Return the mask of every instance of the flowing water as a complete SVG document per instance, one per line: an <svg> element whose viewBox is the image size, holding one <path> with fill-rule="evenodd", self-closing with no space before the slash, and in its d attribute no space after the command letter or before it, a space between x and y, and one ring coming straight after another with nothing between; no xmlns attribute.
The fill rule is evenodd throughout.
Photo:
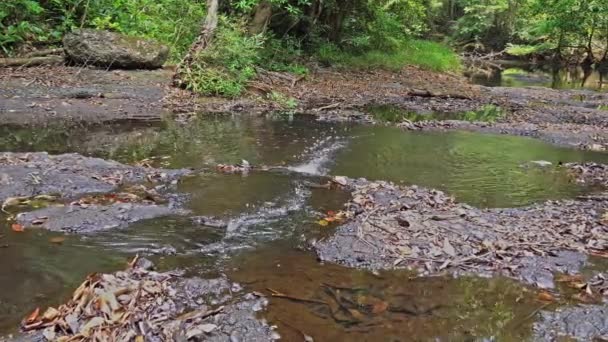
<svg viewBox="0 0 608 342"><path fill-rule="evenodd" d="M201 118L185 124L127 125L96 127L0 128L0 151L48 151L54 153L72 152L115 159L127 163L146 159L155 166L195 168L198 172L180 182L178 191L184 195L185 206L195 215L213 216L228 223L226 230L199 226L184 217L171 217L137 223L125 229L84 236L68 236L57 244L59 234L33 230L16 234L3 222L0 243L0 329L4 332L13 331L20 318L36 306L55 305L63 301L88 273L113 271L124 268L126 261L137 253L150 256L161 269L185 269L191 274L205 275L226 272L249 289L266 292L268 288L307 298L314 298L338 305L348 302L369 309L355 312L356 321L332 316L328 307L273 297L267 316L289 340L301 340L306 334L319 341L338 340L408 340L407 335L422 340L438 337L448 340L496 336L506 340L520 340L528 334L531 322L527 318L538 306L529 289L506 279L446 278L412 279L408 272L382 272L378 274L318 263L311 253L301 249L307 239L316 239L331 233L331 229L315 224L326 211L340 209L349 196L345 192L311 189L306 184L321 182L326 174L381 179L442 189L469 204L482 207L520 206L548 199L568 198L594 190L576 185L557 163L573 161L608 162L608 155L558 148L532 139L461 132L439 133L406 132L390 127L319 123L307 117L243 118L224 116ZM237 163L244 160L257 165L274 166L272 170L229 175L216 173L213 166L219 163ZM539 167L530 161L548 160L553 166Z"/></svg>

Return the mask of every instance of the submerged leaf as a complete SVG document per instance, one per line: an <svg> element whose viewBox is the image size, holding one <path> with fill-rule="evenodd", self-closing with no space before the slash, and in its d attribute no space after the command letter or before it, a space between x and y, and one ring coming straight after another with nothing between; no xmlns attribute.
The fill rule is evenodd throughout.
<svg viewBox="0 0 608 342"><path fill-rule="evenodd" d="M25 322L28 324L30 324L36 321L38 317L40 312L40 308L38 306L31 314L26 317Z"/></svg>
<svg viewBox="0 0 608 342"><path fill-rule="evenodd" d="M24 232L24 228L21 224L15 223L11 225L11 229L15 232Z"/></svg>

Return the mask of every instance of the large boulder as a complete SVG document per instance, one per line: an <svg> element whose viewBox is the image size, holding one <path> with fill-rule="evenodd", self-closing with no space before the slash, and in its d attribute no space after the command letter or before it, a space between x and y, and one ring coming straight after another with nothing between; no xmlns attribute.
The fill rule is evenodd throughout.
<svg viewBox="0 0 608 342"><path fill-rule="evenodd" d="M154 69L162 67L168 56L169 52L169 48L153 40L137 38L117 33L105 31L89 29L79 29L67 34L64 38L63 42L65 51L68 57L73 61L77 63L113 68L136 69Z"/></svg>

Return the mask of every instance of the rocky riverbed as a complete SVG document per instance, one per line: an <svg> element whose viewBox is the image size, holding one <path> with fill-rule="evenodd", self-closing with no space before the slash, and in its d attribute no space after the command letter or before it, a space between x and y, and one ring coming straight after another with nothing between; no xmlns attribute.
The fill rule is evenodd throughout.
<svg viewBox="0 0 608 342"><path fill-rule="evenodd" d="M171 71L108 71L85 68L53 67L50 77L39 78L40 69L6 69L0 75L8 86L0 90L0 114L9 128L60 122L156 121L172 111L184 125L129 130L128 136L101 133L103 144L79 153L102 153L111 144L131 144L118 155L123 163L66 152L79 149L79 140L54 155L40 152L0 154L0 200L10 242L0 235L0 246L10 262L34 274L33 280L49 266L40 259L76 255L85 247L87 258L101 260L118 251L156 251L166 247L172 252L152 255L165 271L152 271L143 259L120 272L113 262L104 274L90 275L72 296L53 298L51 308L38 310L24 319L22 328L40 339L99 338L162 340L274 340L280 336L265 320L267 298L249 289L265 282L282 265L277 254L268 255L269 268L254 272L246 291L223 276L222 261L242 250L257 248L271 240L288 239L298 248L306 240L322 262L373 271L365 276L382 278L378 270L410 269L415 279L453 279L506 276L527 294L512 300L515 307L521 298L538 297L554 307L541 306L523 317L533 338L544 342L566 334L582 341L606 335L604 296L608 289L601 263L608 247L607 167L599 153L538 148L540 155L523 153L532 140L517 138L514 149L523 156L498 163L477 145L488 140L449 133L439 142L440 132L458 130L526 136L582 150L603 151L606 146L606 94L579 91L558 91L536 88L487 88L467 84L461 77L408 68L398 73L375 71L342 74L320 68L304 79L282 80L263 74L246 97L234 100L201 98L169 87ZM334 339L347 338L356 328L366 338L390 326L424 324L428 318L442 330L434 309L425 310L409 299L397 306L372 286L358 288L357 271L332 265L347 275L341 285L329 286L299 268L292 280L314 283L313 297L301 296L293 286L257 289L280 300L317 305L318 317L337 324L325 327ZM299 127L291 115L279 114L281 125L259 120L251 124L196 122L195 112L265 113L285 109L255 91L267 83L298 102L297 112L311 114L305 124ZM298 327L273 314L273 323L301 339L313 340L315 324ZM332 162L349 171L376 174L378 181L339 177L326 184L324 176L335 174ZM369 110L380 104L427 120L410 120L400 114L388 121ZM474 207L449 196L467 186L476 190L467 199L483 197ZM487 121L465 120L462 113L497 109ZM222 165L181 182L192 170L154 168L163 167L204 167ZM407 153L437 155L436 144L442 151L440 161L410 155L398 161L412 144ZM368 139L396 139L392 134L409 137L392 146L385 140L371 147ZM508 310L491 307L507 321L521 327ZM360 130L335 121L373 123ZM18 135L15 144L22 150L45 148L23 143ZM345 208L339 210L345 197L339 189L353 193ZM271 166L244 171L232 165L251 165ZM437 169L422 178L407 178L431 168ZM406 180L410 186L380 180ZM465 179L458 183L441 172ZM472 290L458 290L460 298ZM437 290L450 297L451 289ZM505 202L509 208L491 208ZM504 188L521 187L521 193ZM467 169L467 175L451 171ZM571 317L583 317L581 325ZM75 127L67 135L79 134ZM471 170L471 163L483 168ZM523 197L523 203L509 197Z"/></svg>

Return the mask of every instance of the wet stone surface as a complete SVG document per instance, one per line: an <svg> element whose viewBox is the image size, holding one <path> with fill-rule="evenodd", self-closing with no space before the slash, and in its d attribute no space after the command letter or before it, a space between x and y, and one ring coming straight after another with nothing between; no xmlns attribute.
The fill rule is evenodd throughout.
<svg viewBox="0 0 608 342"><path fill-rule="evenodd" d="M135 222L143 220L172 215L186 215L187 211L162 205L130 203L116 203L111 205L93 205L85 207L72 205L59 207L51 207L18 214L16 218L16 222L26 228L41 228L59 232L72 233L89 233L111 229L124 228Z"/></svg>
<svg viewBox="0 0 608 342"><path fill-rule="evenodd" d="M538 320L534 325L534 339L538 341L554 341L566 337L575 339L577 341L602 341L608 339L608 307L605 305L581 305L577 306L561 308L554 311L541 311Z"/></svg>
<svg viewBox="0 0 608 342"><path fill-rule="evenodd" d="M188 170L168 170L128 166L117 162L94 158L86 157L76 154L50 155L46 153L8 153L0 153L0 201L4 201L10 197L30 197L38 195L58 195L69 200L90 193L104 193L112 191L123 184L151 181L156 182L170 182L188 173Z"/></svg>
<svg viewBox="0 0 608 342"><path fill-rule="evenodd" d="M353 198L347 205L346 216L353 219L337 229L335 235L315 243L313 247L321 260L335 262L351 267L362 267L372 269L410 268L423 275L444 273L488 275L504 274L541 287L553 287L552 272L577 273L586 262L583 254L606 249L608 242L603 218L608 205L605 201L581 200L548 201L544 203L522 208L480 210L457 202L439 191L416 187L397 186L390 183L339 178L353 189Z"/></svg>

